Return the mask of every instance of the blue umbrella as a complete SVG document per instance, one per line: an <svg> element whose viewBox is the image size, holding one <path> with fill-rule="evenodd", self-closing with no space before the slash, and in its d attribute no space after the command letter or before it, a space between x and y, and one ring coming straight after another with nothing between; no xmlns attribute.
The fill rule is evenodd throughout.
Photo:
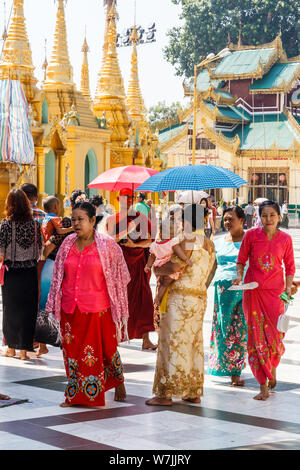
<svg viewBox="0 0 300 470"><path fill-rule="evenodd" d="M142 185L137 188L137 191L150 192L155 192L181 190L202 190L222 188L238 188L243 185L247 184L247 182L230 170L214 165L190 165L184 166L174 167L155 174L145 181Z"/></svg>

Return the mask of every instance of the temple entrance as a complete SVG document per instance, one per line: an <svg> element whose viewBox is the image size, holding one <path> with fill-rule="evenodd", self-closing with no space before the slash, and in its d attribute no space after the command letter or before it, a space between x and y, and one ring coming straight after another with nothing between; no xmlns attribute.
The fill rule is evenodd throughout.
<svg viewBox="0 0 300 470"><path fill-rule="evenodd" d="M55 195L56 189L56 158L54 153L51 149L47 154L45 158L45 193L49 195Z"/></svg>
<svg viewBox="0 0 300 470"><path fill-rule="evenodd" d="M44 124L48 124L48 104L46 98L44 98L42 105L42 123Z"/></svg>
<svg viewBox="0 0 300 470"><path fill-rule="evenodd" d="M85 160L85 190L89 198L93 196L94 195L98 194L98 190L96 189L89 189L88 186L89 183L98 176L98 164L96 155L93 149L90 149L87 154Z"/></svg>

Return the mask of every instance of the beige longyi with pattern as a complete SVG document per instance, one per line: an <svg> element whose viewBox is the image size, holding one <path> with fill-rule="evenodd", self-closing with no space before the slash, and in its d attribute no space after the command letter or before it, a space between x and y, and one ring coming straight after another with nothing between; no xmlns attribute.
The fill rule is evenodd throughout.
<svg viewBox="0 0 300 470"><path fill-rule="evenodd" d="M161 316L156 368L153 390L154 395L163 398L195 398L203 395L204 370L203 323L207 302L206 281L214 263L215 257L213 243L199 236L190 259L194 262L192 267L187 267L179 279L171 285L169 289L166 313ZM174 256L171 261L179 262L178 258Z"/></svg>

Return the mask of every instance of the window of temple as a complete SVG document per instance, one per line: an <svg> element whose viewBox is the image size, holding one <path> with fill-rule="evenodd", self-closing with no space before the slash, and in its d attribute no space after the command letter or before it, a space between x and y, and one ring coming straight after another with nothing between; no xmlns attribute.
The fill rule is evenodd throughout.
<svg viewBox="0 0 300 470"><path fill-rule="evenodd" d="M205 150L210 149L215 149L215 145L207 139L205 138L196 138L196 150L201 150L201 149ZM193 138L189 138L189 150L192 150L193 146Z"/></svg>
<svg viewBox="0 0 300 470"><path fill-rule="evenodd" d="M268 169L264 170L256 170L251 172L250 179L250 187L248 195L248 199L253 201L258 198L265 198L277 201L280 205L286 200L288 200L289 191L288 190L288 178L287 180L288 171L280 169Z"/></svg>

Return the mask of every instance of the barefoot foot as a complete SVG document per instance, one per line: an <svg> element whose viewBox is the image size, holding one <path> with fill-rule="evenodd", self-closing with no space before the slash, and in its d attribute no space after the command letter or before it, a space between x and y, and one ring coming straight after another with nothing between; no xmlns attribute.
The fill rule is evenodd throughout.
<svg viewBox="0 0 300 470"><path fill-rule="evenodd" d="M27 351L25 350L20 350L20 359L22 360L26 360L30 359L27 355Z"/></svg>
<svg viewBox="0 0 300 470"><path fill-rule="evenodd" d="M155 350L157 349L157 345L155 345L151 342L149 337L149 333L145 333L143 336L143 338L142 349L144 350L148 349Z"/></svg>
<svg viewBox="0 0 300 470"><path fill-rule="evenodd" d="M38 357L44 354L47 354L49 351L45 344L40 344L38 351L36 353L36 357Z"/></svg>
<svg viewBox="0 0 300 470"><path fill-rule="evenodd" d="M114 401L122 402L126 400L126 391L124 383L115 388L115 392Z"/></svg>
<svg viewBox="0 0 300 470"><path fill-rule="evenodd" d="M201 403L201 398L199 397L195 397L197 398L183 398L182 400L187 402L194 403Z"/></svg>
<svg viewBox="0 0 300 470"><path fill-rule="evenodd" d="M252 397L256 400L266 401L270 396L269 389L267 384L264 384L260 385L260 393L254 397Z"/></svg>
<svg viewBox="0 0 300 470"><path fill-rule="evenodd" d="M14 348L8 348L5 354L6 357L14 357L16 354L16 352Z"/></svg>
<svg viewBox="0 0 300 470"><path fill-rule="evenodd" d="M273 379L268 381L268 386L270 390L272 390L276 387L277 383L276 376L276 368L274 367L272 367L271 371L273 378Z"/></svg>
<svg viewBox="0 0 300 470"><path fill-rule="evenodd" d="M10 400L10 397L6 395L0 394L0 400Z"/></svg>
<svg viewBox="0 0 300 470"><path fill-rule="evenodd" d="M156 350L158 346L153 344L150 340L143 340L142 349L145 350L149 349L154 350Z"/></svg>
<svg viewBox="0 0 300 470"><path fill-rule="evenodd" d="M147 405L154 406L171 406L173 403L172 399L161 398L157 397L153 397L153 398L148 400L145 402Z"/></svg>
<svg viewBox="0 0 300 470"><path fill-rule="evenodd" d="M240 387L245 385L245 381L240 379L240 377L238 376L232 376L231 379L231 385L234 386L240 386Z"/></svg>

